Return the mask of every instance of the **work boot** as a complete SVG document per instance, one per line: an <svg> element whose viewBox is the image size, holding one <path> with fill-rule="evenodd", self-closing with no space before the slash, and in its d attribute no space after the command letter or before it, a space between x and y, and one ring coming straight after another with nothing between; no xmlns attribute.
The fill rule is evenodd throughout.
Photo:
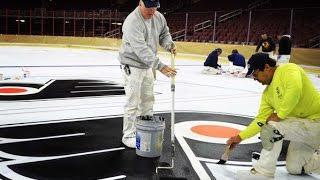
<svg viewBox="0 0 320 180"><path fill-rule="evenodd" d="M258 172L253 168L250 170L241 170L237 172L236 177L237 180L273 180L274 178L275 177L266 176Z"/></svg>
<svg viewBox="0 0 320 180"><path fill-rule="evenodd" d="M318 167L315 171L314 169L314 173L320 174L320 149L318 149L314 155L313 155L317 163Z"/></svg>
<svg viewBox="0 0 320 180"><path fill-rule="evenodd" d="M122 139L122 143L129 148L136 148L136 137L123 137Z"/></svg>
<svg viewBox="0 0 320 180"><path fill-rule="evenodd" d="M320 174L320 151L318 150L313 154L312 158L304 167L306 173L313 173Z"/></svg>

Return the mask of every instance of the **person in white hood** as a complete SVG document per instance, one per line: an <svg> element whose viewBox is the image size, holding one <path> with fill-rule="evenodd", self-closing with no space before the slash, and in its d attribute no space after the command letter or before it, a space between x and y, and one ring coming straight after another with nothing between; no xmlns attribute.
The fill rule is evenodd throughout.
<svg viewBox="0 0 320 180"><path fill-rule="evenodd" d="M289 63L291 55L291 45L292 47L291 36L289 35L277 35L277 38L279 42L278 54L277 59L278 64L280 64Z"/></svg>

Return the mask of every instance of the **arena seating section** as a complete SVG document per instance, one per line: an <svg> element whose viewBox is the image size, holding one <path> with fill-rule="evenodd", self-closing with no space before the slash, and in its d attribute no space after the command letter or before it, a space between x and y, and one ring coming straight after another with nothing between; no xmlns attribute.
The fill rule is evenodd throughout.
<svg viewBox="0 0 320 180"><path fill-rule="evenodd" d="M280 34L284 32L289 33L291 14L291 9L283 9L281 10L262 10L252 11L251 18L249 41L250 44L256 44L262 33L266 33L276 40L276 34ZM244 11L241 15L231 18L222 22L218 22L218 17L228 12L218 12L214 42L219 43L237 44L246 43L247 39L249 19L249 11ZM294 43L296 46L301 47L306 46L308 39L319 35L320 19L320 15L314 10L296 10L293 14L292 34ZM213 42L213 34L214 30L213 25L211 27L195 32L194 31L194 25L209 20L214 21L214 12L209 13L188 13L188 27L186 40L196 42ZM181 13L169 14L166 17L171 32L175 32L185 28L186 20L185 14ZM183 37L178 40L184 40L184 37Z"/></svg>
<svg viewBox="0 0 320 180"><path fill-rule="evenodd" d="M309 47L310 43L309 40L315 37L320 38L320 8L319 1L309 1L316 4L308 4L305 2L290 3L291 8L288 8L288 4L275 0L246 0L242 1L230 0L225 0L219 4L210 0L180 0L175 3L169 0L166 1L162 0L161 11L166 17L171 34L182 30L182 35L186 25L186 12L188 12L187 32L186 37L182 36L176 40L181 41L204 42L208 42L232 44L256 44L262 33L266 33L276 40L276 35L284 32L289 33L292 7L293 11L291 33L295 47ZM64 9L68 6L62 0L60 5L55 1L57 5L44 9L45 8L25 9L17 10L10 6L0 10L0 34L20 34L66 36L94 37L112 37L121 38L121 24L130 11L138 4L134 1L128 1L128 6L118 5L111 3L101 2L101 6L110 6L111 9L101 9L101 7L86 7L95 4L87 2L77 9ZM216 11L216 20L215 32L213 24L210 26L195 32L194 29L195 25L210 20L213 22L215 18ZM234 10L241 10L242 13L223 21L218 18ZM254 1L262 2L262 6L251 8ZM25 23L20 23L16 21L20 18L25 19ZM248 31L250 12L251 16L249 36ZM74 7L80 3L70 4L70 7ZM114 31L115 36L109 36L109 33ZM263 3L267 1L271 1L268 5ZM309 7L303 8L306 3ZM221 10L229 8L233 10ZM123 7L121 8L113 8L111 7ZM29 18L32 14L32 20Z"/></svg>

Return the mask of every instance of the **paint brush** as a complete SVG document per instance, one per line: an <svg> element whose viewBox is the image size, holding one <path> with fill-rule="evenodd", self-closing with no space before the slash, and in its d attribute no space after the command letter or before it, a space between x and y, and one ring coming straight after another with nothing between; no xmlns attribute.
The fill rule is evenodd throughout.
<svg viewBox="0 0 320 180"><path fill-rule="evenodd" d="M227 161L229 157L231 152L231 148L229 147L232 145L227 145L224 152L221 157L218 163L217 161L217 164L225 164Z"/></svg>

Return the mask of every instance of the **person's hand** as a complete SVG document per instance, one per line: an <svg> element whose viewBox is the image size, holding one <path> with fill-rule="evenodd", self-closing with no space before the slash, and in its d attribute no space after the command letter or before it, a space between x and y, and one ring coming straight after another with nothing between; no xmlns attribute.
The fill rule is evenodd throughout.
<svg viewBox="0 0 320 180"><path fill-rule="evenodd" d="M267 118L267 122L272 121L278 122L282 119L277 116L277 113L273 113Z"/></svg>
<svg viewBox="0 0 320 180"><path fill-rule="evenodd" d="M176 56L177 52L177 48L175 44L173 42L171 45L170 52Z"/></svg>
<svg viewBox="0 0 320 180"><path fill-rule="evenodd" d="M240 72L238 75L239 78L246 78L246 72Z"/></svg>
<svg viewBox="0 0 320 180"><path fill-rule="evenodd" d="M278 61L281 57L281 55L277 55L277 59Z"/></svg>
<svg viewBox="0 0 320 180"><path fill-rule="evenodd" d="M234 136L228 139L227 141L227 145L231 146L230 147L230 149L232 149L242 141L241 137L239 135L235 135L237 136Z"/></svg>
<svg viewBox="0 0 320 180"><path fill-rule="evenodd" d="M161 73L168 77L174 77L177 73L176 69L170 67L166 65L160 70Z"/></svg>

